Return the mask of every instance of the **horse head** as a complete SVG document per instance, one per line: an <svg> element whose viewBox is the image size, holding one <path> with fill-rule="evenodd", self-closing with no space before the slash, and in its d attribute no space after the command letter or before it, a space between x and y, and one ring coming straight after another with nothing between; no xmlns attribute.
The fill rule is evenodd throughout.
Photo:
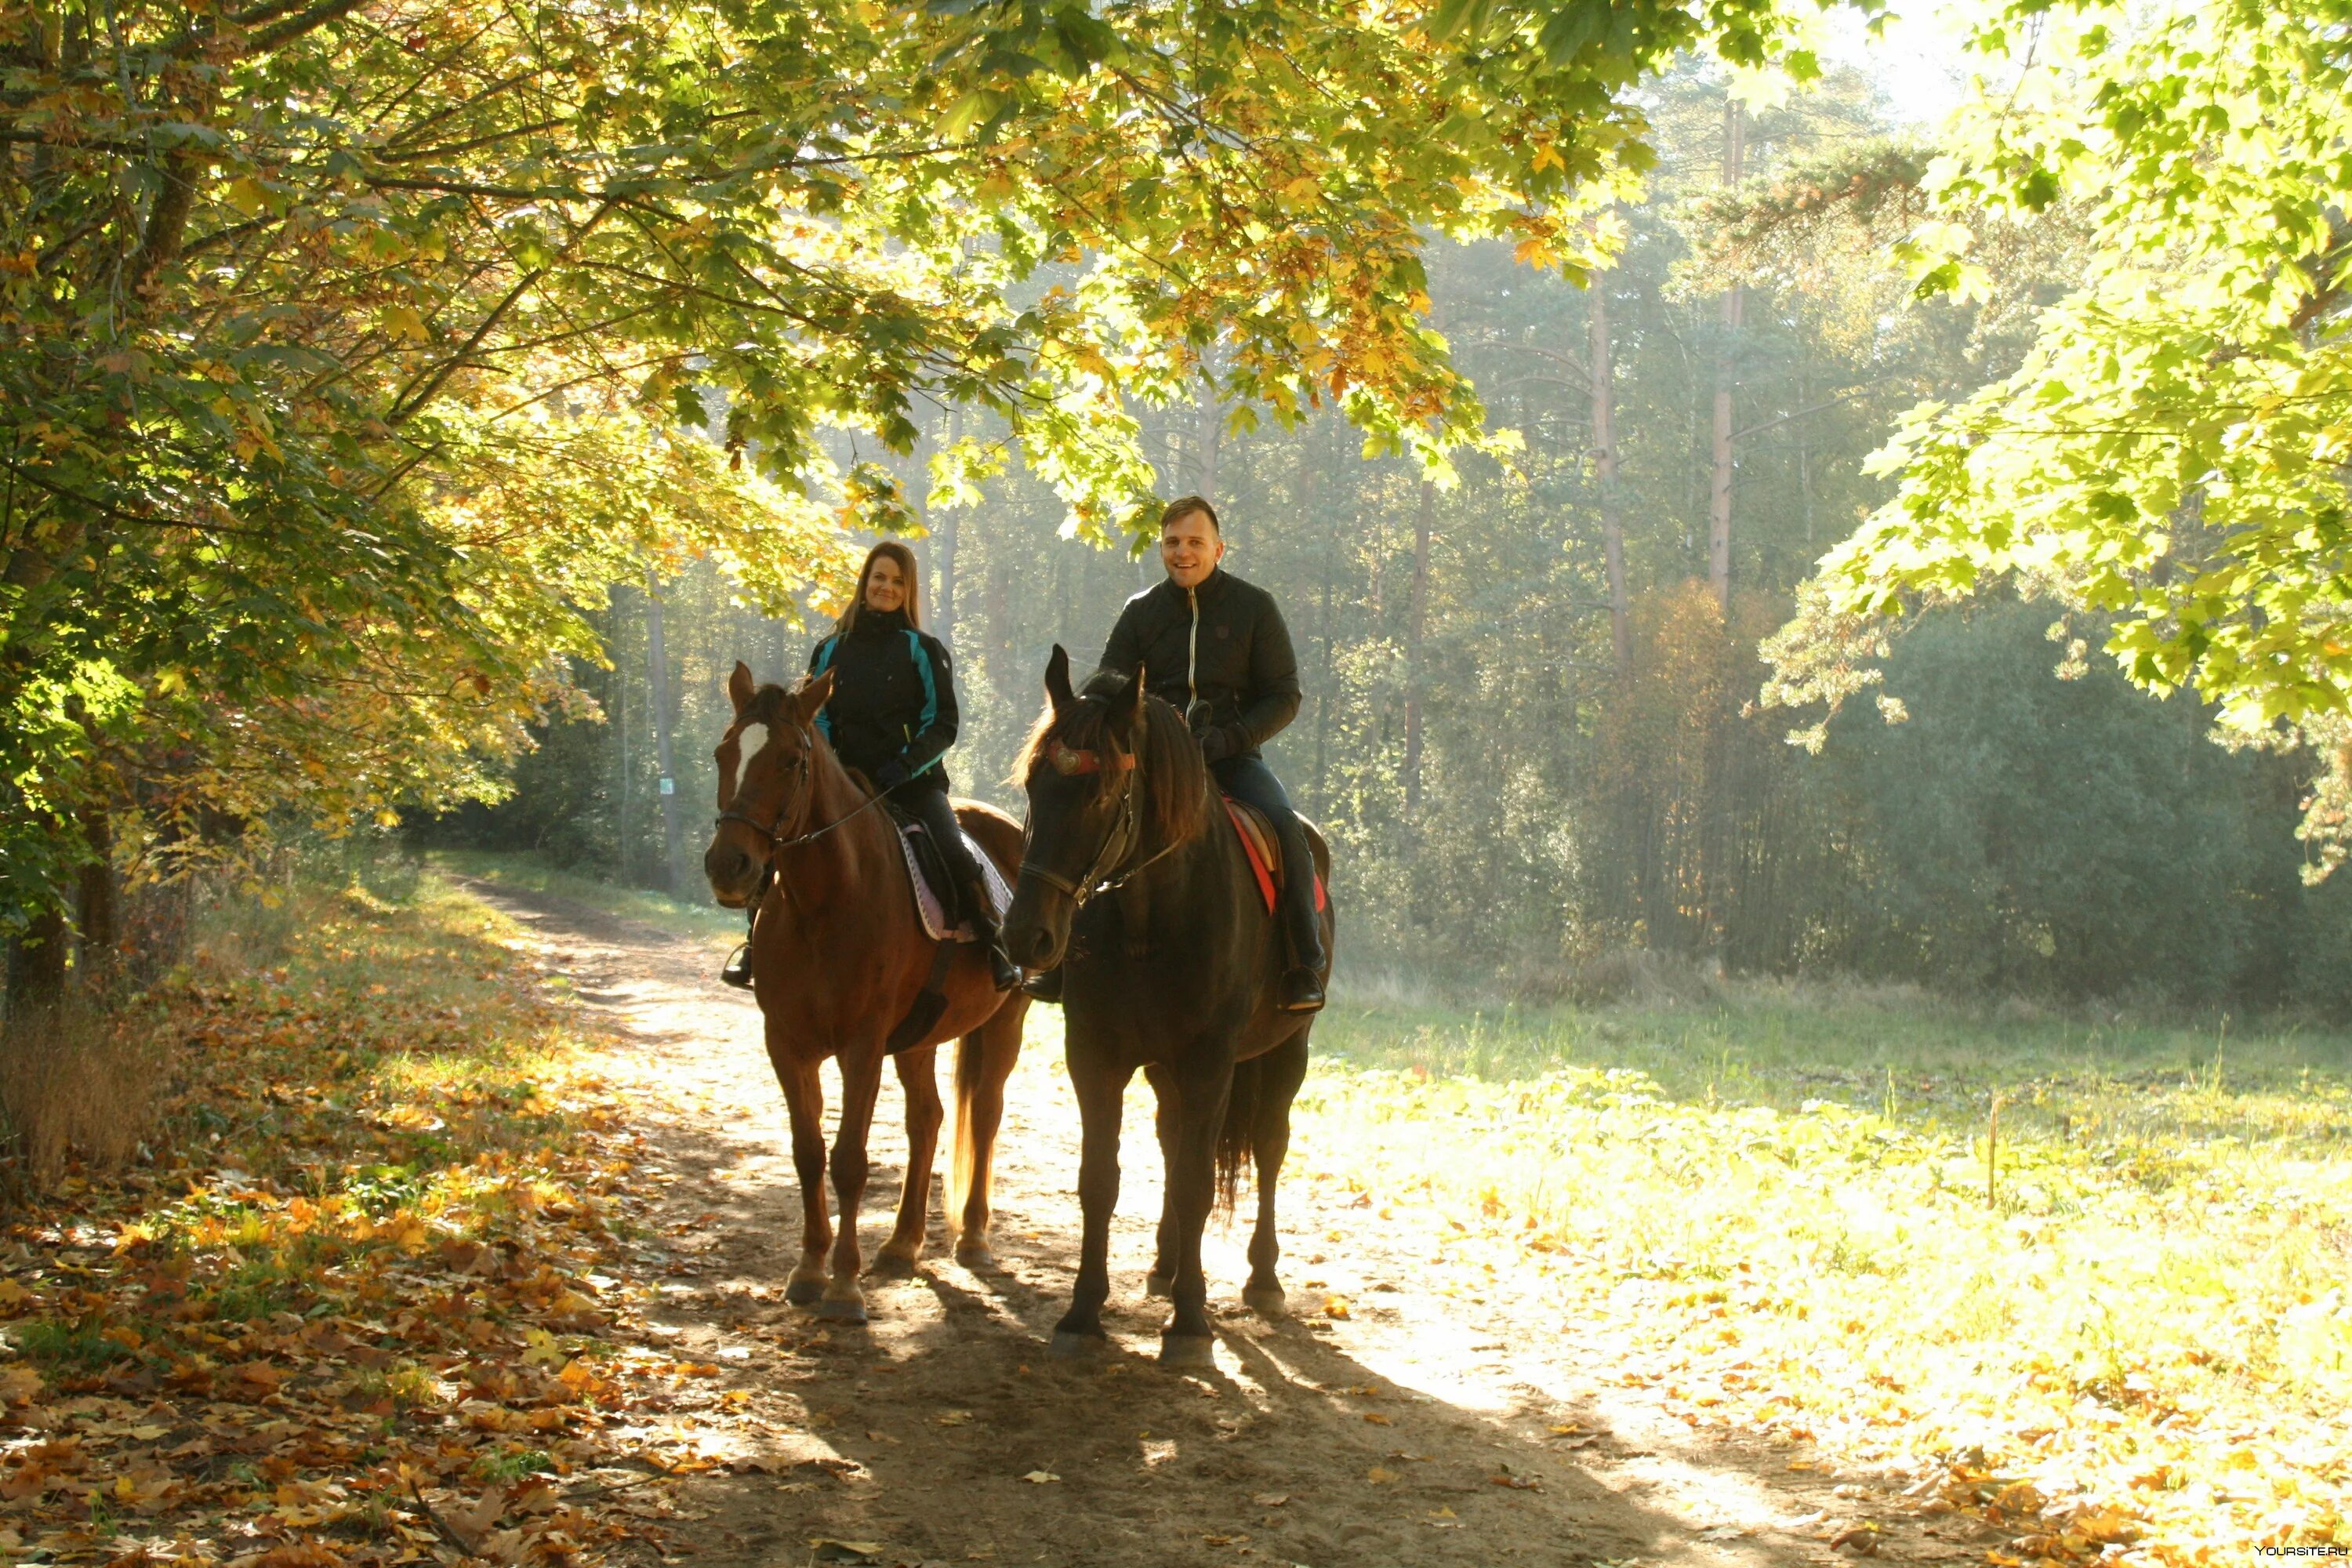
<svg viewBox="0 0 2352 1568"><path fill-rule="evenodd" d="M803 832L809 811L819 740L813 722L834 689L832 671L803 679L791 688L757 684L748 665L737 662L727 686L735 718L716 748L719 814L703 865L716 901L725 908L741 908L757 894L777 843Z"/></svg>
<svg viewBox="0 0 2352 1568"><path fill-rule="evenodd" d="M1063 961L1075 913L1103 882L1127 875L1197 834L1205 811L1205 771L1198 749L1174 709L1145 694L1145 670L1097 672L1082 695L1070 687L1068 654L1056 645L1045 675L1048 705L1021 757L1017 772L1027 797L1028 826L1020 875L1002 932L1012 960L1031 969L1049 969Z"/></svg>

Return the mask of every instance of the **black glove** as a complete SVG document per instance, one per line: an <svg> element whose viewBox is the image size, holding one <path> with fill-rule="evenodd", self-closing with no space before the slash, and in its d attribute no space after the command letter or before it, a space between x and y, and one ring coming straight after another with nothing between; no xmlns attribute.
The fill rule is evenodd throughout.
<svg viewBox="0 0 2352 1568"><path fill-rule="evenodd" d="M1204 763L1213 764L1235 754L1239 748L1230 729L1223 726L1209 728L1201 737L1200 743Z"/></svg>
<svg viewBox="0 0 2352 1568"><path fill-rule="evenodd" d="M902 758L894 757L881 764L874 775L877 792L887 793L907 782L912 774Z"/></svg>

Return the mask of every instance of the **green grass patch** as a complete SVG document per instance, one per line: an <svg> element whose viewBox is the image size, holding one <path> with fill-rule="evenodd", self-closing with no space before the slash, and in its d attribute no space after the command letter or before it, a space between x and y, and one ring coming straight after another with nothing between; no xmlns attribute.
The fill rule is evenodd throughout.
<svg viewBox="0 0 2352 1568"><path fill-rule="evenodd" d="M2020 1551L2074 1560L2144 1552L2182 1564L2263 1544L2352 1543L2345 1437L2352 1389L2352 1089L2344 1037L2288 1028L2239 1030L1977 1015L1915 1001L1818 1003L1780 994L1706 1008L1458 1015L1392 1005L1335 1005L1317 1030L1320 1061L1303 1096L1299 1146L1314 1168L1390 1202L1430 1202L1458 1223L1461 1249L1507 1277L1540 1276L1540 1299L1567 1321L1612 1323L1639 1351L1626 1375L1654 1384L1694 1424L1729 1422L1821 1443L1847 1457L1937 1474L1951 1500L2014 1528Z"/></svg>

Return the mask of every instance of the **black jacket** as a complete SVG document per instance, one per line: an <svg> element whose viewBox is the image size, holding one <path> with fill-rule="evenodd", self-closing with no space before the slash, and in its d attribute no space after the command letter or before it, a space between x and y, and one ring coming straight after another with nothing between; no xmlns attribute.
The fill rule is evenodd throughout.
<svg viewBox="0 0 2352 1568"><path fill-rule="evenodd" d="M827 636L812 652L808 672L834 671L835 689L817 721L844 763L871 776L895 757L927 787L947 788L947 773L939 760L955 739L960 720L949 654L940 641L911 627L903 613L861 610L850 634Z"/></svg>
<svg viewBox="0 0 2352 1568"><path fill-rule="evenodd" d="M1232 754L1249 756L1290 723L1301 704L1297 659L1285 623L1270 594L1218 568L1190 593L1167 580L1129 599L1107 642L1101 667L1129 672L1139 660L1146 665L1148 690L1185 712L1195 697L1211 704L1211 722L1226 730Z"/></svg>

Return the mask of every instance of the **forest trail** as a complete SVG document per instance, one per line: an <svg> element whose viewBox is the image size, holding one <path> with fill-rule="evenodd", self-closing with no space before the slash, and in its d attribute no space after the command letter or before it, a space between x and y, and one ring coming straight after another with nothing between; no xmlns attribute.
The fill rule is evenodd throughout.
<svg viewBox="0 0 2352 1568"><path fill-rule="evenodd" d="M997 1186L996 1273L973 1274L947 1258L936 1192L930 1243L915 1279L868 1283L869 1327L824 1326L781 1299L800 1228L781 1098L760 1045L756 1006L712 978L721 947L541 894L468 880L468 889L523 926L529 949L615 1042L600 1068L638 1107L645 1230L631 1257L658 1294L640 1331L722 1375L677 1399L738 1433L680 1493L665 1561L776 1568L820 1562L1044 1563L1089 1568L1208 1564L1588 1564L1742 1568L1844 1561L1832 1539L1895 1561L1977 1556L1862 1475L1790 1467L1786 1446L1692 1432L1643 1390L1618 1385L1623 1351L1503 1281L1480 1281L1476 1303L1448 1293L1443 1216L1379 1209L1297 1143L1283 1190L1284 1276L1297 1316L1268 1323L1238 1308L1245 1227L1212 1225L1208 1268L1220 1342L1214 1374L1170 1374L1153 1361L1164 1304L1141 1293L1160 1173L1140 1079L1128 1110L1124 1189L1113 1237L1112 1352L1096 1364L1063 1364L1045 1353L1076 1267L1077 1130L1049 1018L1036 1022L1011 1088ZM870 1251L887 1229L904 1151L902 1105L892 1078L877 1115L876 1171L864 1215Z"/></svg>

